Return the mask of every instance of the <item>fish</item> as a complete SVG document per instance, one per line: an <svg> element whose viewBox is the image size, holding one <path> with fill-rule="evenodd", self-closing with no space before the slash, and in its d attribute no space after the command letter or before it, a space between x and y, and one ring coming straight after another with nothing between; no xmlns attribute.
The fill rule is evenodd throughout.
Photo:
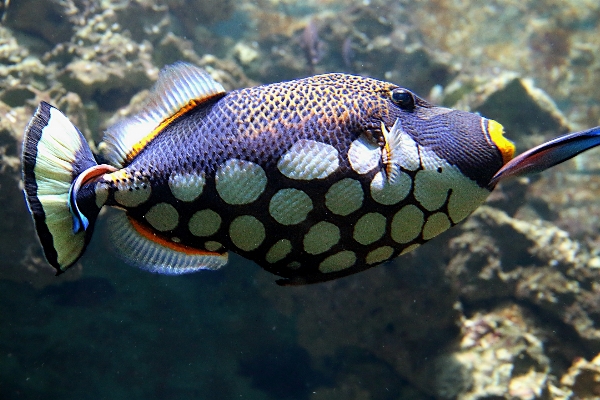
<svg viewBox="0 0 600 400"><path fill-rule="evenodd" d="M319 31L317 23L311 18L307 23L300 37L300 46L304 52L310 74L313 73L316 66L322 58L324 53L324 44L318 35Z"/></svg>
<svg viewBox="0 0 600 400"><path fill-rule="evenodd" d="M84 136L61 111L42 101L25 130L21 165L25 196L46 259L60 275L79 260L90 240L100 211L104 206L116 208L109 222L111 242L127 263L155 273L175 275L204 270L217 270L227 263L229 251L236 253L280 277L279 285L297 285L322 282L358 273L412 251L463 220L483 203L499 181L546 169L600 144L600 127L554 139L514 158L515 144L505 137L502 124L474 113L432 105L405 87L367 77L336 73L228 91L201 68L180 61L163 69L142 111L108 128L99 147L101 154L93 154Z"/></svg>

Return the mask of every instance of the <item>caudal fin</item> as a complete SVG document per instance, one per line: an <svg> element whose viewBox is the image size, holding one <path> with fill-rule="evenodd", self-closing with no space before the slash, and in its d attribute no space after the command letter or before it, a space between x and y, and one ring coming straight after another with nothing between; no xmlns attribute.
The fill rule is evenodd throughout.
<svg viewBox="0 0 600 400"><path fill-rule="evenodd" d="M98 176L98 166L85 139L78 129L57 109L42 101L25 131L22 156L22 165L24 188L29 209L33 217L38 236L48 261L57 271L57 275L63 272L81 256L90 238L99 209L91 211L81 212L76 202L78 188L85 180L86 175Z"/></svg>

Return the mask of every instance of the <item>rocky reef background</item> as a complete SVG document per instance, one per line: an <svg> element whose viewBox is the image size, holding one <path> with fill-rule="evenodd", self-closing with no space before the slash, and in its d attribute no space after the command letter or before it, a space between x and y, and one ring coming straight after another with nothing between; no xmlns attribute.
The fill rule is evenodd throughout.
<svg viewBox="0 0 600 400"><path fill-rule="evenodd" d="M412 253L386 265L343 279L307 287L283 288L273 285L274 277L237 256L224 270L181 277L155 276L122 264L108 249L110 230L101 223L86 257L68 272L57 278L43 260L20 189L19 156L24 127L41 99L60 107L96 146L107 126L139 108L162 66L181 59L203 66L228 89L334 71L352 72L396 82L439 104L479 112L502 123L520 151L558 134L600 124L600 2L587 0L404 1L277 0L3 0L0 30L0 274L0 399L100 398L219 399L556 399L600 397L600 160L597 150L536 177L514 181L497 188L487 203L464 223Z"/></svg>

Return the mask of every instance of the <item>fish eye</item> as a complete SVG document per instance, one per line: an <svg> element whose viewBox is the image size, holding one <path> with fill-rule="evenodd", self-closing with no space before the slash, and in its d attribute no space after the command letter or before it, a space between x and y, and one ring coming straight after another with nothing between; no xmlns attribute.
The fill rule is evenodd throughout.
<svg viewBox="0 0 600 400"><path fill-rule="evenodd" d="M401 108L401 109L409 111L415 109L415 99L413 94L409 91L405 89L401 88L396 88L391 91L391 100Z"/></svg>

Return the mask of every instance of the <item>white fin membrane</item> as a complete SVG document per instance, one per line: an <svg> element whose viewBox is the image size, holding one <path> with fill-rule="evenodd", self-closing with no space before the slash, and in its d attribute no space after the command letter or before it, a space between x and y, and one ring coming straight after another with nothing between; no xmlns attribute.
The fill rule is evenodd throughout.
<svg viewBox="0 0 600 400"><path fill-rule="evenodd" d="M159 127L166 121L187 108L192 108L216 96L226 93L222 85L213 79L205 70L185 62L179 62L166 67L162 70L145 106L138 114L109 127L104 138L103 153L108 162L117 168L121 168L127 165L134 147L143 147L160 132Z"/></svg>
<svg viewBox="0 0 600 400"><path fill-rule="evenodd" d="M406 155L401 151L402 147L402 137L405 133L402 128L402 125L399 118L396 121L389 132L382 121L381 125L382 133L385 140L385 147L382 153L383 163L386 167L386 175L388 183L393 183L397 180L401 170L400 166L402 163L402 157Z"/></svg>
<svg viewBox="0 0 600 400"><path fill-rule="evenodd" d="M126 262L148 271L161 274L176 275L195 272L201 270L215 270L226 264L228 259L228 253L220 253L206 252L191 248L175 243L167 243L168 239L164 239L154 235L152 240L133 225L136 221L131 221L126 213L118 211L110 218L111 232L111 240L119 254ZM150 228L145 228L151 234Z"/></svg>

